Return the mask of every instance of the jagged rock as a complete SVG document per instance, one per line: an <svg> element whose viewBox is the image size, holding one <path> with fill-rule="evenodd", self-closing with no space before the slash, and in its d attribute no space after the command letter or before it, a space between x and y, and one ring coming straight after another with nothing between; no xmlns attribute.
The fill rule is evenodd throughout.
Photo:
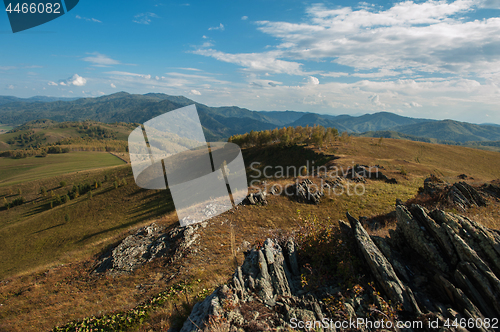
<svg viewBox="0 0 500 332"><path fill-rule="evenodd" d="M430 331L468 331L459 327L443 328L445 319L471 319L476 320L500 317L500 283L498 270L500 234L465 217L440 210L429 211L419 205L406 206L398 205L395 212L397 217L396 229L389 231L390 237L384 238L374 236L370 237L359 221L347 214L350 225L340 220L340 230L344 235L355 240L358 249L351 253L364 260L368 279L373 276L383 294L378 294L373 286L368 286L367 292L346 297L340 292L341 288L327 287L323 290L307 291L300 284L300 270L297 260L297 249L293 240L289 239L280 244L276 241L267 239L262 248L247 251L242 266L237 268L230 283L219 288L200 304L195 305L190 317L185 323L182 332L191 332L199 327L201 331L214 330L214 326L207 326L207 320L210 315L219 317L227 331L257 330L266 331L288 326L291 319L316 321L328 317L325 304L321 300L331 296L344 304L343 317L355 319L369 316L380 308L389 306L398 314L399 318L407 321L424 320L438 320L441 327ZM488 332L494 330L483 327L474 330Z"/></svg>
<svg viewBox="0 0 500 332"><path fill-rule="evenodd" d="M359 248L368 264L371 271L377 280L394 303L398 303L402 304L405 310L411 312L413 309L405 287L394 271L392 266L371 239L367 232L362 226L360 222L347 213L347 217L350 223Z"/></svg>
<svg viewBox="0 0 500 332"><path fill-rule="evenodd" d="M281 192L280 187L276 185L273 185L270 190L270 193L273 195L279 195Z"/></svg>
<svg viewBox="0 0 500 332"><path fill-rule="evenodd" d="M184 227L177 227L167 233L163 233L164 228L154 224L141 228L133 234L128 236L115 247L103 255L98 261L92 273L101 273L105 272L111 275L115 275L134 272L135 269L156 258L163 257L170 257L172 263L186 254L191 246L195 243L199 236L195 231L200 227L206 227L206 223L197 224Z"/></svg>
<svg viewBox="0 0 500 332"><path fill-rule="evenodd" d="M323 191L321 191L310 179L306 179L299 183L298 181L294 184L284 189L284 191L287 196L295 197L296 201L314 204L319 204L321 199L324 195ZM316 187L313 191L312 187Z"/></svg>
<svg viewBox="0 0 500 332"><path fill-rule="evenodd" d="M397 206L396 211L398 223L396 228L400 228L403 235L409 246L418 252L426 260L437 269L445 273L449 271L449 267L444 260L440 251L431 240L425 227L420 225L413 217L411 213L403 206Z"/></svg>
<svg viewBox="0 0 500 332"><path fill-rule="evenodd" d="M345 175L346 177L354 180L359 179L366 179L364 178L382 180L388 183L397 184L397 180L394 178L389 178L379 170L380 166L355 165L354 167L349 168Z"/></svg>
<svg viewBox="0 0 500 332"><path fill-rule="evenodd" d="M211 331L214 327L209 325L208 320L210 316L222 317L227 323L227 330L229 331L259 326L258 331L265 331L284 326L289 323L291 319L306 320L320 320L324 318L323 309L318 299L311 296L299 295L301 287L299 282L300 274L297 263L295 246L292 239L287 241L281 246L271 239L266 239L263 249L253 249L247 252L244 262L241 267L237 268L230 283L217 289L203 301L195 305L189 317L182 327L181 332L204 331ZM228 307L233 309L227 310L220 309ZM251 313L247 310L251 307ZM267 312L263 316L261 312Z"/></svg>
<svg viewBox="0 0 500 332"><path fill-rule="evenodd" d="M251 193L243 200L241 204L244 205L266 205L268 204L266 196L266 193L263 191L256 193Z"/></svg>
<svg viewBox="0 0 500 332"><path fill-rule="evenodd" d="M473 206L486 206L486 202L483 197L479 194L477 190L465 182L458 182L451 187L448 192L448 197L451 202L459 207L464 211Z"/></svg>

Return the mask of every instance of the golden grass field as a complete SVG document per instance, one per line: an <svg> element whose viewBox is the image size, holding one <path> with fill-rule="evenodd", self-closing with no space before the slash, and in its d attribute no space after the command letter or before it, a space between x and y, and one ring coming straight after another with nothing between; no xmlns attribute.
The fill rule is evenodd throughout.
<svg viewBox="0 0 500 332"><path fill-rule="evenodd" d="M202 279L193 292L154 311L142 325L136 327L135 331L162 331L167 329L193 305L192 295L202 289L211 289L227 281L243 258L240 248L243 241L255 243L279 232L294 232L307 220L313 219L320 223L337 223L348 211L354 216L378 216L393 211L396 198L406 201L414 197L428 174L433 173L451 183L458 181L457 175L464 173L473 179L469 182L477 184L500 179L500 153L460 147L390 139L351 138L345 141L337 141L314 151L334 156L327 166L347 167L355 164L380 165L387 176L396 178L399 184L388 184L381 181L367 180L365 195L328 195L317 205L301 204L283 196L269 196L269 204L265 206L242 206L211 219L201 238L197 253L189 256L181 263L169 265L166 259L160 259L139 269L133 274L114 278L89 274L95 258L103 249L125 237L131 230L154 221L170 228L179 223L167 194L160 192L143 190L135 186L129 165L82 171L0 188L0 198L13 199L20 188L28 202L8 210L0 210L0 238L7 246L0 249L1 264L0 275L0 331L40 331L88 316L129 309L175 282ZM57 193L63 193L75 183L104 177L106 173L128 183L114 190L111 179L98 189L91 200L82 196L54 209L39 209L49 200L36 192L42 185ZM490 227L500 229L500 206L493 202L487 207L468 210L467 214ZM262 164L279 164L275 154L250 152L245 155L259 157ZM292 183L293 179L269 179L267 185ZM383 236L392 225L371 232ZM61 180L67 181L67 188L58 188ZM70 222L64 220L65 214L70 214ZM147 286L138 290L138 284Z"/></svg>

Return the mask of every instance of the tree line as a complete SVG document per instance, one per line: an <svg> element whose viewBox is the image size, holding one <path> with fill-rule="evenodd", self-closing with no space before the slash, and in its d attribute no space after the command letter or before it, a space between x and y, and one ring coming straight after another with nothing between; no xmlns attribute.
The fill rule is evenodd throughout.
<svg viewBox="0 0 500 332"><path fill-rule="evenodd" d="M321 147L325 143L329 144L339 138L339 133L337 129L332 127L325 128L324 126L316 125L312 127L310 126L285 127L278 129L259 131L253 131L240 135L233 135L227 140L242 147L261 146L278 143L286 145L299 144L313 144L318 147ZM347 133L343 133L342 137L347 136Z"/></svg>

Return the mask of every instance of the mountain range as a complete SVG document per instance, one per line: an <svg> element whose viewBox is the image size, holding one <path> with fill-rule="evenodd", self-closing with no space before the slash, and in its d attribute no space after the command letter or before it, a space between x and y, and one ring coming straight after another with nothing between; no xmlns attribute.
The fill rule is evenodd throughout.
<svg viewBox="0 0 500 332"><path fill-rule="evenodd" d="M0 95L0 123L12 126L17 126L30 121L40 119L48 119L60 122L71 121L93 120L108 123L118 122L141 123L166 112L192 104L196 104L202 125L207 139L211 141L225 139L232 135L245 133L252 130L256 131L272 129L285 126L306 126L321 125L325 127L335 127L341 132L345 131L352 134L375 137L394 137L435 142L454 143L500 141L500 126L495 124L474 124L450 120L435 120L406 117L387 112L382 112L358 116L317 114L312 112L280 111L254 111L234 106L210 107L182 96L173 96L157 93L150 93L142 95L121 92L95 98L85 98L73 99L69 98L35 97L26 99Z"/></svg>

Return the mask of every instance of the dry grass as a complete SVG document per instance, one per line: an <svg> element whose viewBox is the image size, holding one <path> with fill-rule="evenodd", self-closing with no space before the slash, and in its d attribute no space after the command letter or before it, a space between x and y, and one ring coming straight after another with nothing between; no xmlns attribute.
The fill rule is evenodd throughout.
<svg viewBox="0 0 500 332"><path fill-rule="evenodd" d="M97 251L124 237L128 229L151 222L160 214L164 216L159 222L167 226L177 223L176 213L159 210L157 204L165 197L150 197L151 193L139 192L131 185L109 197L102 194L103 200L98 204L105 216L110 208L113 215L107 220L116 220L116 230L91 239L83 246L73 248L40 264L26 265L23 274L3 279L0 284L0 330L15 331L37 331L46 330L71 320L131 308L174 282L201 279L199 289L212 289L226 282L231 276L236 266L243 262L243 242L260 243L265 237L275 235L278 231L294 233L303 225L303 220L311 216L323 222L336 224L339 219L344 219L347 210L354 216L379 217L379 226L371 230L372 234L385 236L394 223L383 217L393 210L396 198L406 201L415 196L425 177L431 172L444 176L450 182L457 181L456 176L464 172L478 181L488 181L500 177L500 170L496 166L500 160L500 154L452 146L437 146L423 143L385 139L381 145L376 145L368 138L351 138L350 143L337 142L322 152L341 156L328 164L346 167L355 163L384 166L383 173L397 179L399 184L389 184L375 180L367 180L365 195L327 195L319 205L302 204L284 196L268 196L269 205L263 206L241 206L211 219L193 253L176 266L165 266L165 260L158 260L141 268L131 275L114 278L89 275ZM164 331L184 317L193 301L192 297L167 304L152 313L150 317L138 330L143 331ZM468 210L467 215L489 227L497 227L500 214L497 203L492 201L488 207ZM0 216L8 216L10 224L31 225L26 216L28 209L15 212L0 211ZM125 199L143 209L136 211L134 222L127 225L130 211L119 211ZM270 179L266 185L269 190L273 184L285 185L292 183L294 179ZM34 191L37 185L25 184L22 191ZM47 184L53 186L60 181L60 177ZM407 174L401 175L401 166L405 167ZM25 245L25 240L21 239L20 251ZM22 237L22 228L18 226L17 230ZM320 185L320 179L314 178L314 182ZM82 214L82 218L87 219L90 215ZM51 236L44 240L50 243ZM75 210L79 203L70 208Z"/></svg>

